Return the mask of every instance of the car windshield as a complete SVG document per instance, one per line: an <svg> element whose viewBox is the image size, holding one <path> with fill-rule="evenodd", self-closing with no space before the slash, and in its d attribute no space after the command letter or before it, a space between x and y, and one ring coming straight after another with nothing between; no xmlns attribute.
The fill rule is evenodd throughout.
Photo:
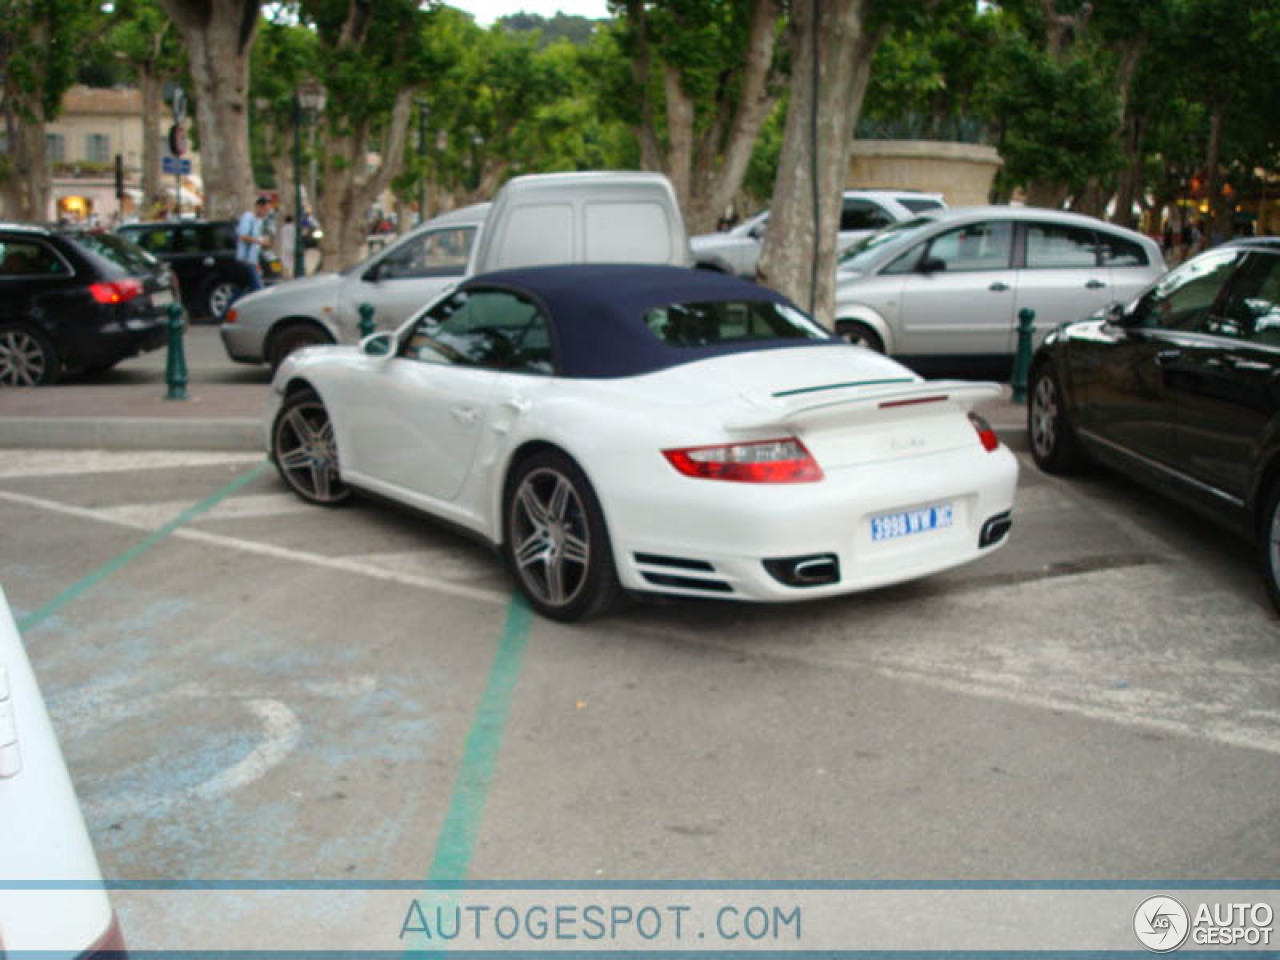
<svg viewBox="0 0 1280 960"><path fill-rule="evenodd" d="M904 246L914 242L926 229L934 224L934 218L927 216L920 216L909 220L899 222L886 227L853 244L841 254L838 260L838 267L842 270L862 270L886 248Z"/></svg>
<svg viewBox="0 0 1280 960"><path fill-rule="evenodd" d="M94 252L132 273L148 273L154 271L159 261L149 253L134 243L115 234L102 232L76 232L70 234L75 240Z"/></svg>
<svg viewBox="0 0 1280 960"><path fill-rule="evenodd" d="M659 340L668 346L690 348L784 339L809 340L829 340L830 334L803 313L787 304L765 301L718 301L673 304L648 310L644 315L645 326Z"/></svg>

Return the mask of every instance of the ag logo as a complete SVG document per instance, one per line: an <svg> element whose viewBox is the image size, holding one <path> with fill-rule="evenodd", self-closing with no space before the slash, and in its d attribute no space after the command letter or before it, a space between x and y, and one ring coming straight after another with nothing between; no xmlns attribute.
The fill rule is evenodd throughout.
<svg viewBox="0 0 1280 960"><path fill-rule="evenodd" d="M1183 944L1188 936L1190 921L1188 913L1180 902L1169 896L1159 895L1148 898L1140 905L1134 915L1134 931L1140 943L1148 950L1158 953L1166 953L1175 950Z"/></svg>

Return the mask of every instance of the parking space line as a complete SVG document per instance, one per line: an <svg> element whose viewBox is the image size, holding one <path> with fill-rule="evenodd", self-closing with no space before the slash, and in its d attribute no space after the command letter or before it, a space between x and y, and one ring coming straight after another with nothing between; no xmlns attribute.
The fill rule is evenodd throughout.
<svg viewBox="0 0 1280 960"><path fill-rule="evenodd" d="M465 880L473 853L486 800L496 769L498 757L528 639L532 616L528 605L517 595L511 598L503 631L486 686L465 743L464 753L427 877L428 883L456 883Z"/></svg>
<svg viewBox="0 0 1280 960"><path fill-rule="evenodd" d="M363 576L495 605L508 603L509 593L470 586L426 575L387 568L378 561L348 556L331 556L190 528L171 530L175 539L193 541L259 555ZM87 508L0 489L0 500L132 530L152 530L151 526L134 518L125 518L116 507L99 509ZM264 466L255 471L254 476L259 475ZM158 529L152 536L160 539ZM42 612L37 610L32 617Z"/></svg>
<svg viewBox="0 0 1280 960"><path fill-rule="evenodd" d="M18 621L18 628L24 634L34 629L63 606L71 602L188 523L262 475L269 466L269 461L263 460L258 466L240 475L210 496L183 511L168 523L152 532L137 544L112 559L62 592L42 606ZM14 495L5 494L7 499L13 499Z"/></svg>

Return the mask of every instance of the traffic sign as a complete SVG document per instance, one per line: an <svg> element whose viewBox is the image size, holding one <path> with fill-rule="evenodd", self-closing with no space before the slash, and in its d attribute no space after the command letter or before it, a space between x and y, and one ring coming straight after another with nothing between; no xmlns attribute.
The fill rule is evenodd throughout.
<svg viewBox="0 0 1280 960"><path fill-rule="evenodd" d="M183 175L190 174L191 170L191 160L188 158L182 158L169 155L162 156L162 172L169 174L174 174Z"/></svg>

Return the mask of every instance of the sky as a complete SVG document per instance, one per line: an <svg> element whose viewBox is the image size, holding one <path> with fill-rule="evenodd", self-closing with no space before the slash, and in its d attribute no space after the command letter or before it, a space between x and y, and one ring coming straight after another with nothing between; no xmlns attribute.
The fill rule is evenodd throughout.
<svg viewBox="0 0 1280 960"><path fill-rule="evenodd" d="M608 16L607 0L446 0L447 5L472 13L480 26L489 26L499 17L521 12L533 13L549 18L559 11L567 15L577 15L599 20Z"/></svg>

